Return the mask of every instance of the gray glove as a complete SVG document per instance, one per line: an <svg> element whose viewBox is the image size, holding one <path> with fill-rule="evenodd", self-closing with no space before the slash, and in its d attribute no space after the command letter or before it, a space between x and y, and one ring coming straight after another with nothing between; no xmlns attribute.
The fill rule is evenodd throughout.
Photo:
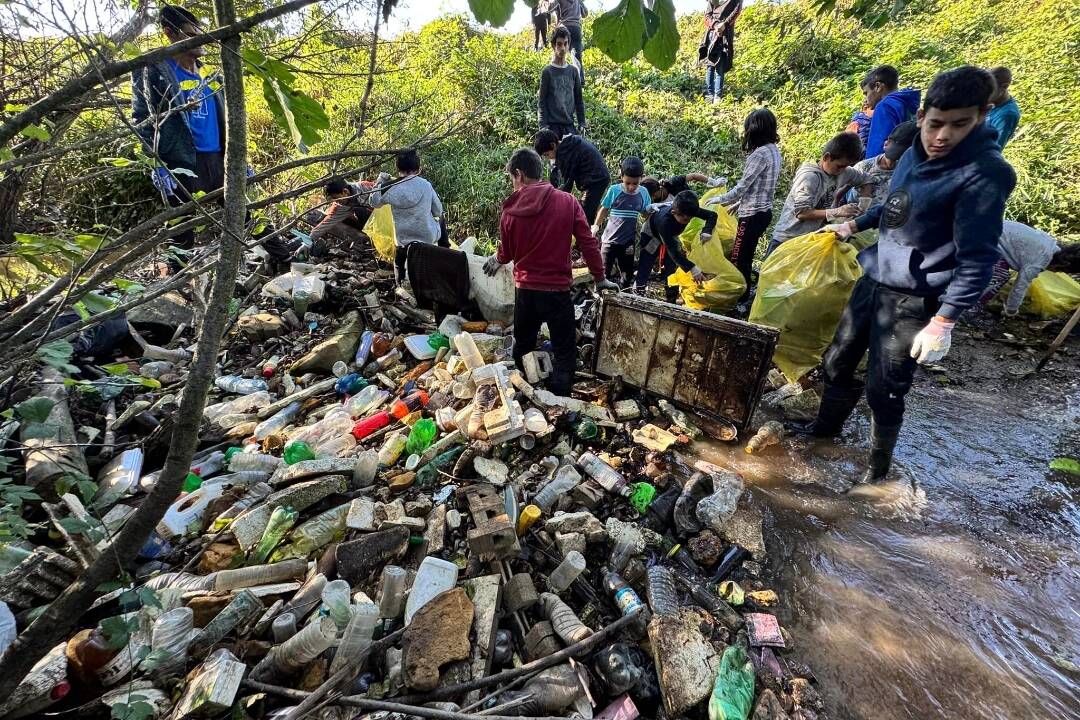
<svg viewBox="0 0 1080 720"><path fill-rule="evenodd" d="M596 289L600 292L620 292L620 286L616 283L606 278L596 283Z"/></svg>
<svg viewBox="0 0 1080 720"><path fill-rule="evenodd" d="M496 256L493 255L484 263L483 270L486 275L492 277L496 275L502 265L498 260Z"/></svg>

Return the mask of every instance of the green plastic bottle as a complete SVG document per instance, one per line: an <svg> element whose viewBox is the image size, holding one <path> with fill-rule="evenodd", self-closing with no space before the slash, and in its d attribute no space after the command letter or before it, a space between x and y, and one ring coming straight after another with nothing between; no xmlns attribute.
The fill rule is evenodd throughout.
<svg viewBox="0 0 1080 720"><path fill-rule="evenodd" d="M432 419L424 418L417 421L412 427L409 434L406 446L406 452L410 455L415 454L420 455L431 445L437 433L437 428L436 424Z"/></svg>
<svg viewBox="0 0 1080 720"><path fill-rule="evenodd" d="M237 454L243 452L243 447L231 447L226 449L224 453L224 459L227 466L232 457Z"/></svg>
<svg viewBox="0 0 1080 720"><path fill-rule="evenodd" d="M247 565L257 565L265 563L274 549L279 545L285 536L291 529L297 520L299 513L291 507L286 506L275 508L260 540L248 561Z"/></svg>
<svg viewBox="0 0 1080 720"><path fill-rule="evenodd" d="M293 442L286 446L283 453L283 457L287 465L292 465L304 461L316 459L316 455L308 443L301 441Z"/></svg>
<svg viewBox="0 0 1080 720"><path fill-rule="evenodd" d="M439 471L453 464L464 450L464 446L458 445L438 455L429 463L421 468L417 473L415 484L421 488L428 488L433 487L437 483L439 476Z"/></svg>

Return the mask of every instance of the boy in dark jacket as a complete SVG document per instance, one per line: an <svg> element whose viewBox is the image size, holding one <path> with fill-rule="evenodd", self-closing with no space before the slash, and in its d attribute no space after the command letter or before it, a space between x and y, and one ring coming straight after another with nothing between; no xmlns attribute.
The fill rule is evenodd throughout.
<svg viewBox="0 0 1080 720"><path fill-rule="evenodd" d="M603 158L596 146L584 138L574 135L568 135L561 138L550 130L542 130L534 137L534 149L537 154L555 161L557 174L552 172L552 184L561 186L562 191L570 192L575 184L583 193L581 203L590 226L594 223L602 200L611 182L610 174Z"/></svg>
<svg viewBox="0 0 1080 720"><path fill-rule="evenodd" d="M899 83L898 71L891 65L881 65L868 72L861 83L866 103L872 110L869 134L866 142L865 157L874 157L883 153L885 141L896 126L914 118L918 108L920 97L920 91L913 88L898 89Z"/></svg>
<svg viewBox="0 0 1080 720"><path fill-rule="evenodd" d="M514 323L514 359L520 369L524 355L534 350L541 325L547 323L554 350L553 372L547 384L550 392L568 397L573 381L576 358L576 325L570 289L573 281L570 258L572 238L585 259L599 290L618 290L618 286L605 278L599 247L580 206L572 196L542 181L542 160L533 150L522 148L513 153L506 168L515 190L504 203L500 224L500 241L497 252L484 266L485 274L496 275L500 266L512 262L515 284L517 288Z"/></svg>
<svg viewBox="0 0 1080 720"><path fill-rule="evenodd" d="M691 274L695 282L702 283L706 275L686 256L680 237L689 222L695 217L703 219L705 223L700 235L702 241L710 241L718 219L716 212L701 208L696 194L689 190L678 193L670 204L661 205L651 213L641 230L639 261L635 280L636 292L644 294L661 246L666 249L661 274L668 302L674 303L678 296L678 288L667 286L667 279L674 271L676 266Z"/></svg>
<svg viewBox="0 0 1080 720"><path fill-rule="evenodd" d="M858 255L864 274L856 285L823 362L826 382L819 413L807 430L820 437L837 435L865 389L872 415L870 468L863 481L884 480L889 470L916 364L939 362L949 352L951 331L960 313L977 302L987 286L1000 255L996 244L1001 234L1005 204L1016 183L1015 173L998 150L996 131L984 124L995 82L986 71L967 65L937 75L918 114L919 134L893 172L887 199L856 219L825 227L846 239L854 233L874 227L880 228L879 240ZM869 349L866 383L855 380L855 371Z"/></svg>
<svg viewBox="0 0 1080 720"><path fill-rule="evenodd" d="M555 31L552 37L552 61L542 69L538 99L538 119L540 128L551 130L559 138L569 134L575 134L585 129L585 114L580 73L567 59L570 47L570 34L566 27L560 26Z"/></svg>

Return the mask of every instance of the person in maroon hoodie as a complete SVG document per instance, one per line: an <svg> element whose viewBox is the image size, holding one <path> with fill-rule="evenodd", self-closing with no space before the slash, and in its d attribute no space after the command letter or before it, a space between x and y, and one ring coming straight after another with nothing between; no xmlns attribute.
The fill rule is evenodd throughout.
<svg viewBox="0 0 1080 720"><path fill-rule="evenodd" d="M582 207L572 195L557 189L542 179L542 161L534 149L522 148L512 154L506 168L515 191L504 201L500 225L500 241L497 252L485 264L484 271L489 275L495 275L501 266L512 261L515 284L517 288L514 323L514 361L521 368L523 356L534 350L541 325L547 323L554 351L553 370L547 384L550 392L565 396L570 394L576 363L576 333L574 309L570 289L572 284L571 251L573 238L587 264L599 290L618 291L618 285L606 279L598 242L592 233Z"/></svg>

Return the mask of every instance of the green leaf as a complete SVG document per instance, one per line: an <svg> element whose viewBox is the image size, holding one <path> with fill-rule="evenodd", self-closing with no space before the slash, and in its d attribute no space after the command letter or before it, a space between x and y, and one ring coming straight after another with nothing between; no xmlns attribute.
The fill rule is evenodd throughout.
<svg viewBox="0 0 1080 720"><path fill-rule="evenodd" d="M116 304L115 301L98 293L91 292L84 296L82 301L90 312L95 315L105 312L114 308Z"/></svg>
<svg viewBox="0 0 1080 720"><path fill-rule="evenodd" d="M107 645L111 649L122 649L128 644L131 635L138 627L138 617L125 618L118 616L103 619L99 624Z"/></svg>
<svg viewBox="0 0 1080 720"><path fill-rule="evenodd" d="M79 316L81 320L85 321L91 319L91 313L87 308L84 302L80 301L75 303L72 307Z"/></svg>
<svg viewBox="0 0 1080 720"><path fill-rule="evenodd" d="M63 340L57 340L41 346L38 350L37 354L40 360L46 364L63 372L70 373L78 373L80 369L70 364L70 360L73 354L73 347L70 342Z"/></svg>
<svg viewBox="0 0 1080 720"><path fill-rule="evenodd" d="M28 422L22 430L24 439L45 439L58 437L59 430L59 426L40 422Z"/></svg>
<svg viewBox="0 0 1080 720"><path fill-rule="evenodd" d="M89 534L93 527L91 524L84 520L72 517L64 517L57 520L58 524L65 530L72 535L83 534Z"/></svg>
<svg viewBox="0 0 1080 720"><path fill-rule="evenodd" d="M1059 457L1052 460L1049 465L1050 469L1080 476L1080 463L1077 459L1065 457Z"/></svg>
<svg viewBox="0 0 1080 720"><path fill-rule="evenodd" d="M49 141L51 137L50 133L39 125L29 125L21 130L20 134L28 138L45 142Z"/></svg>
<svg viewBox="0 0 1080 720"><path fill-rule="evenodd" d="M308 95L292 88L295 76L291 68L286 63L267 57L254 48L245 48L242 53L249 72L262 79L263 95L278 125L288 132L293 143L305 153L309 146L318 142L321 138L320 132L329 129L330 121L323 107Z"/></svg>
<svg viewBox="0 0 1080 720"><path fill-rule="evenodd" d="M672 0L656 0L655 11L660 21L659 27L644 44L643 53L646 59L657 69L666 70L674 65L679 47L680 41L674 7Z"/></svg>
<svg viewBox="0 0 1080 720"><path fill-rule="evenodd" d="M508 22L513 13L514 0L469 0L469 5L477 22L482 23L489 23L495 27L502 27Z"/></svg>
<svg viewBox="0 0 1080 720"><path fill-rule="evenodd" d="M119 278L113 279L113 284L122 292L126 295L129 294L137 294L145 291L145 286L136 282Z"/></svg>
<svg viewBox="0 0 1080 720"><path fill-rule="evenodd" d="M143 377L139 376L140 377L135 378L138 383L143 386L152 389L160 389L161 385L160 381L152 378Z"/></svg>
<svg viewBox="0 0 1080 720"><path fill-rule="evenodd" d="M44 397L34 397L20 403L15 406L15 410L20 419L32 422L44 423L48 417L56 403L52 400Z"/></svg>
<svg viewBox="0 0 1080 720"><path fill-rule="evenodd" d="M646 29L641 0L622 0L617 7L597 18L593 25L593 40L596 46L610 58L617 63L625 62L633 58L642 48L642 40Z"/></svg>
<svg viewBox="0 0 1080 720"><path fill-rule="evenodd" d="M125 363L111 363L113 364L100 365L101 369L111 375L122 376L131 374L131 368Z"/></svg>

